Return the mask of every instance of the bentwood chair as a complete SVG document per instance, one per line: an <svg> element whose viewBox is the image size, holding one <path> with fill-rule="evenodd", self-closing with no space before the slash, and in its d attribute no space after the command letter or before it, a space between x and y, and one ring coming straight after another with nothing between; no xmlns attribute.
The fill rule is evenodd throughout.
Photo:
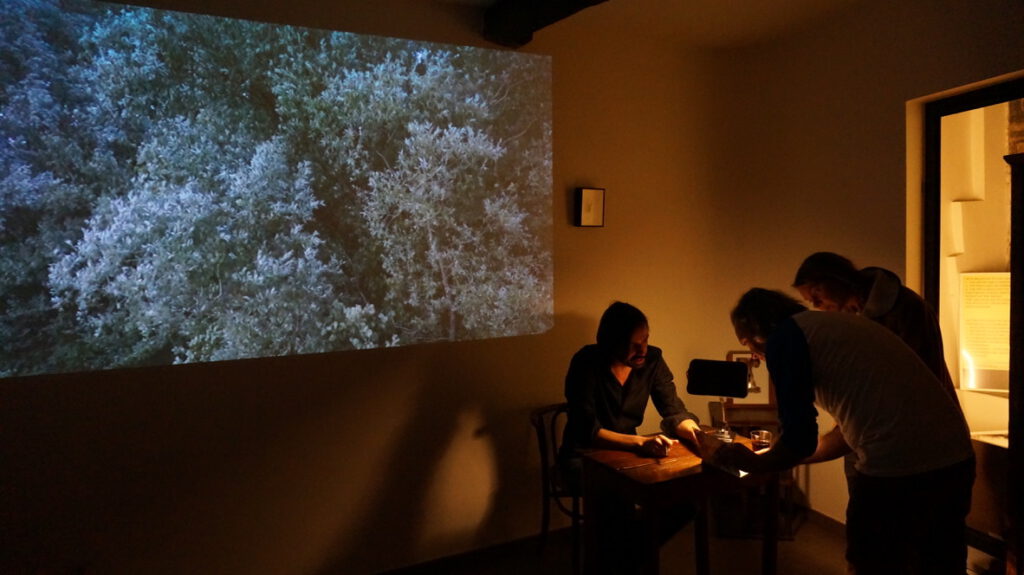
<svg viewBox="0 0 1024 575"><path fill-rule="evenodd" d="M579 573L581 549L581 527L582 515L580 494L569 488L563 480L557 461L557 455L568 412L568 404L563 402L534 409L530 415L530 421L536 433L540 455L542 494L542 509L540 543L541 551L545 548L550 525L552 503L561 512L571 519L572 559L573 573Z"/></svg>

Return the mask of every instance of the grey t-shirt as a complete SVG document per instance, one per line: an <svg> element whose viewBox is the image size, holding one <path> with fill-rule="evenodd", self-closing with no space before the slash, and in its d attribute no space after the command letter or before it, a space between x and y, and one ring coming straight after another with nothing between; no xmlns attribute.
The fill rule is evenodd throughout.
<svg viewBox="0 0 1024 575"><path fill-rule="evenodd" d="M858 455L857 470L867 475L886 477L905 476L942 468L965 460L973 455L968 427L958 404L942 387L932 372L910 347L888 329L866 318L852 314L808 311L799 313L778 325L767 341L766 363L776 388L783 431L780 440L801 453L812 451L817 439L815 402L835 418L847 442Z"/></svg>

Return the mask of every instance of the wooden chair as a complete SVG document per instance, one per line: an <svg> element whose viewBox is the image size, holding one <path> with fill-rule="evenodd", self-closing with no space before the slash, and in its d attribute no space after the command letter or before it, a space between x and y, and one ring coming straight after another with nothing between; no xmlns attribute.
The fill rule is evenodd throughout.
<svg viewBox="0 0 1024 575"><path fill-rule="evenodd" d="M541 468L542 500L542 509L540 543L541 551L545 548L550 525L552 503L560 511L571 519L572 565L573 573L579 573L581 564L581 527L582 515L580 494L568 488L562 480L557 460L557 456L568 412L568 404L564 402L545 406L533 410L529 417L537 436Z"/></svg>

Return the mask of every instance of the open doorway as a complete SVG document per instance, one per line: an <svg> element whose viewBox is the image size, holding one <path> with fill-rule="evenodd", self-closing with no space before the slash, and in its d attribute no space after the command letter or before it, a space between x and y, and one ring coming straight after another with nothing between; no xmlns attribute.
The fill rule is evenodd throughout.
<svg viewBox="0 0 1024 575"><path fill-rule="evenodd" d="M1024 243L1019 232L1014 246L1014 231L1021 229L1021 170L1010 166L1024 155L1024 77L932 100L924 105L922 251L923 296L938 310L946 351L946 358L973 434L978 463L978 473L969 521L972 545L1007 560L1007 573L1020 573L1022 512L1019 489L1009 487L1021 485L1021 423L1024 417L1020 399L1024 375L1024 352L1019 333L1023 333L1021 285L1024 280Z"/></svg>
<svg viewBox="0 0 1024 575"><path fill-rule="evenodd" d="M1024 149L1024 99L1017 99L941 116L940 169L940 196L941 224L937 308L946 345L946 362L959 388L1006 397L1009 390L1009 354L1011 211L1011 169L1005 158L1019 147ZM991 421L975 423L985 428L1006 430L1008 412L1004 411Z"/></svg>

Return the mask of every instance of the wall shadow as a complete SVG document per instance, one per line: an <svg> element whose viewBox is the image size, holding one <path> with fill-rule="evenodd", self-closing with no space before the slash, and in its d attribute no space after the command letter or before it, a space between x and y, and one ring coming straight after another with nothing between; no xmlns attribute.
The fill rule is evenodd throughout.
<svg viewBox="0 0 1024 575"><path fill-rule="evenodd" d="M593 338L588 319L570 316L558 316L553 329L544 334L505 340L491 340L434 346L424 367L428 373L416 395L415 408L403 422L380 474L380 480L356 522L358 532L340 538L336 554L325 562L318 575L380 572L381 567L398 568L429 559L414 556L428 522L427 499L432 480L457 431L458 415L468 410L481 409L485 420L474 436L490 440L496 455L496 482L488 513L470 538L455 542L468 551L533 534L524 530L523 515L529 515L528 525L539 523L539 481L536 445L527 415L534 407L563 398L562 379L551 381L550 372L562 373L576 347L557 342L578 341L581 346ZM504 355L504 359L496 363L493 358Z"/></svg>

